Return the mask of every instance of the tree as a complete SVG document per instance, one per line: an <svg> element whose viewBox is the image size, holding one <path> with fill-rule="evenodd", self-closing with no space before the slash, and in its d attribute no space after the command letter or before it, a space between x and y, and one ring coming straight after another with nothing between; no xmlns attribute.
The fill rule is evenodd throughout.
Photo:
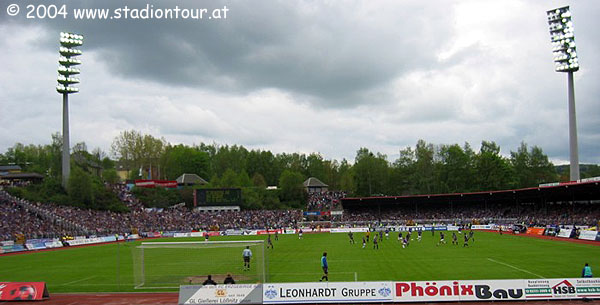
<svg viewBox="0 0 600 305"><path fill-rule="evenodd" d="M453 193L470 191L472 188L471 184L473 180L473 162L472 157L466 150L471 148L465 143L465 150L457 144L451 145L442 145L439 152L441 161L440 183L444 184L446 188L443 192L448 192Z"/></svg>
<svg viewBox="0 0 600 305"><path fill-rule="evenodd" d="M239 181L238 176L233 169L229 168L228 168L220 179L220 185L221 187L230 188L239 187Z"/></svg>
<svg viewBox="0 0 600 305"><path fill-rule="evenodd" d="M259 173L254 173L253 177L252 178L252 185L258 188L262 188L263 189L267 187L267 184L263 176Z"/></svg>
<svg viewBox="0 0 600 305"><path fill-rule="evenodd" d="M281 173L281 168L274 155L269 151L252 150L248 153L246 165L246 170L250 176L254 176L257 172L262 175L267 185L277 185L279 177Z"/></svg>
<svg viewBox="0 0 600 305"><path fill-rule="evenodd" d="M284 170L280 177L279 184L281 200L286 203L290 206L298 208L302 207L306 202L306 193L302 184L305 178L298 172L293 171L289 170Z"/></svg>
<svg viewBox="0 0 600 305"><path fill-rule="evenodd" d="M553 182L557 180L558 176L555 169L553 164L548 160L548 155L544 154L541 148L537 146L532 146L530 153L530 159L532 170L533 181L534 185L531 186L536 186L542 183Z"/></svg>
<svg viewBox="0 0 600 305"><path fill-rule="evenodd" d="M416 145L415 150L415 156L416 160L414 164L413 180L417 190L421 194L430 194L435 192L436 188L436 182L439 181L436 176L434 160L434 148L432 144L428 144L423 140L419 140Z"/></svg>
<svg viewBox="0 0 600 305"><path fill-rule="evenodd" d="M13 164L21 166L22 170L28 172L33 172L52 177L60 177L61 173L61 159L62 141L60 134L56 133L52 135L52 143L49 145L32 145L34 144L25 145L21 143L17 143L12 147L8 148L2 159L3 159L2 164Z"/></svg>
<svg viewBox="0 0 600 305"><path fill-rule="evenodd" d="M478 190L498 190L507 189L511 187L512 173L511 168L508 163L500 154L500 147L494 142L482 141L482 142L479 154L475 157L475 179Z"/></svg>
<svg viewBox="0 0 600 305"><path fill-rule="evenodd" d="M140 153L136 150L138 147L137 143L139 142L138 139L141 138L141 134L134 130L129 131L125 130L118 135L113 141L111 146L111 150L114 157L120 161L127 168L131 169L139 167L140 158Z"/></svg>
<svg viewBox="0 0 600 305"><path fill-rule="evenodd" d="M239 172L246 169L246 164L248 152L243 146L239 146L235 145L230 147L226 145L218 148L217 152L213 157L211 161L211 167L212 173L221 176L229 169L233 170L235 172Z"/></svg>
<svg viewBox="0 0 600 305"><path fill-rule="evenodd" d="M394 194L398 194L407 195L416 193L416 184L413 180L416 171L415 166L416 160L415 151L410 146L399 151L399 157L393 164L390 173L390 191Z"/></svg>
<svg viewBox="0 0 600 305"><path fill-rule="evenodd" d="M355 159L354 170L356 182L356 193L360 196L370 196L374 194L381 194L385 192L385 187L387 183L388 169L389 166L385 155L379 153L376 155L371 152L366 148L360 148L358 151Z"/></svg>
<svg viewBox="0 0 600 305"><path fill-rule="evenodd" d="M93 192L92 180L89 174L84 171L78 166L73 166L69 177L68 184L68 193L71 200L74 205L88 208L92 208L94 203Z"/></svg>
<svg viewBox="0 0 600 305"><path fill-rule="evenodd" d="M161 162L163 165L163 174L168 179L173 180L185 173L190 173L199 175L201 177L207 177L209 170L210 162L208 153L199 150L198 148L186 146L180 144L175 146L167 145L163 155L161 158Z"/></svg>
<svg viewBox="0 0 600 305"><path fill-rule="evenodd" d="M249 176L245 170L243 170L238 174L237 181L237 186L240 187L249 187L253 186L252 180L251 180Z"/></svg>
<svg viewBox="0 0 600 305"><path fill-rule="evenodd" d="M167 144L166 140L163 138L159 139L149 135L144 135L136 131L132 130L130 131L124 131L114 139L111 146L111 150L115 158L128 168L132 169L143 168L149 171L152 169L150 176L154 177L154 170L160 177L160 172L158 171L160 158ZM129 175L137 179L138 174L135 170Z"/></svg>
<svg viewBox="0 0 600 305"><path fill-rule="evenodd" d="M557 180L558 176L554 167L548 160L548 157L543 152L541 148L534 146L529 151L526 143L522 142L520 146L516 152L511 151L511 156L510 161L514 171L516 187L533 187L545 182L552 182Z"/></svg>
<svg viewBox="0 0 600 305"><path fill-rule="evenodd" d="M356 187L353 167L349 163L346 159L343 159L340 164L338 172L340 177L339 188L341 190L347 191L350 194L356 194Z"/></svg>
<svg viewBox="0 0 600 305"><path fill-rule="evenodd" d="M325 173L323 177L325 183L329 185L329 190L340 190L340 185L339 164L337 160L324 160L323 163Z"/></svg>
<svg viewBox="0 0 600 305"><path fill-rule="evenodd" d="M306 177L316 177L319 179L324 180L324 183L328 184L331 182L326 179L325 174L325 167L323 158L320 154L312 153L306 159Z"/></svg>
<svg viewBox="0 0 600 305"><path fill-rule="evenodd" d="M105 182L112 184L118 183L120 179L115 169L113 168L109 169L105 169L102 173L102 177Z"/></svg>

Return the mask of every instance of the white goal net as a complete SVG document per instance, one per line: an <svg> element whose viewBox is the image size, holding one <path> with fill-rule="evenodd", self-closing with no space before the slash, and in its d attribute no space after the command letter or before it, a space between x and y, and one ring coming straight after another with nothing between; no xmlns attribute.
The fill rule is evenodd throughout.
<svg viewBox="0 0 600 305"><path fill-rule="evenodd" d="M255 283L267 281L267 265L266 254L263 240L250 240L246 241L212 241L190 242L144 242L133 248L134 285L136 289L179 288L179 285L202 284L210 274L217 284L222 284L225 277L230 274L237 283ZM251 251L250 268L245 268L242 253L248 247Z"/></svg>

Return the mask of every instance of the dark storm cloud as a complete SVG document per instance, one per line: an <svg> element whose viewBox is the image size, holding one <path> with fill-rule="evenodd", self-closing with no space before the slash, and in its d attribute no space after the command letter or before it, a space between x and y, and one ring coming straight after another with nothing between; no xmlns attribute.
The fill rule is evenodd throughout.
<svg viewBox="0 0 600 305"><path fill-rule="evenodd" d="M277 151L323 152L326 157L352 159L360 146L394 156L400 148L415 144L419 138L435 144L469 143L477 150L482 140L497 141L506 156L522 142L542 147L553 161L568 161L566 74L554 73L545 10L565 4L555 0L365 1L279 1L275 0L229 1L70 1L53 3L73 8L145 8L147 2L155 8L220 8L228 6L228 20L96 20L80 21L69 18L37 20L6 16L5 7L16 0L0 0L0 42L4 69L0 73L0 122L8 128L0 130L0 153L16 142L41 143L60 127L60 104L54 91L57 41L59 31L79 32L85 35L81 92L73 98L73 136L94 146L110 147L110 140L122 130L133 129L192 145L201 141L244 145ZM581 162L600 162L600 89L598 28L600 8L594 0L582 0L572 4L581 70L575 74ZM15 118L32 126L28 129L10 123Z"/></svg>
<svg viewBox="0 0 600 305"><path fill-rule="evenodd" d="M174 8L176 4L183 8L220 8L226 5L229 10L227 20L107 20L44 20L52 31L71 30L86 34L85 49L98 52L117 76L150 80L169 85L211 89L236 93L244 93L265 88L276 88L296 93L326 107L348 107L365 102L380 104L381 100L366 100L364 96L398 75L398 71L431 65L435 60L434 51L440 47L448 36L449 14L440 6L417 2L385 3L376 10L359 1L355 1L326 5L320 2L274 1L259 0L255 1L148 1L155 8ZM68 8L118 8L127 5L131 8L144 8L146 3L115 1L67 1ZM56 48L55 36L42 43L49 48ZM30 20L19 20L25 24Z"/></svg>

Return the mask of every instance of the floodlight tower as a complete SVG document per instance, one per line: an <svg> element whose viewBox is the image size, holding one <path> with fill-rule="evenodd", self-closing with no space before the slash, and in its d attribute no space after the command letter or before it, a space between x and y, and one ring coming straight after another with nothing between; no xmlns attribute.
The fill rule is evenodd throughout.
<svg viewBox="0 0 600 305"><path fill-rule="evenodd" d="M547 11L550 35L553 46L555 69L556 72L567 72L568 76L568 97L569 119L570 174L570 181L576 181L580 179L577 133L576 114L575 102L573 73L579 70L579 66L574 36L573 25L569 6Z"/></svg>
<svg viewBox="0 0 600 305"><path fill-rule="evenodd" d="M61 56L59 59L58 78L57 80L59 84L56 87L57 92L63 95L63 137L62 160L62 185L66 190L70 172L70 155L69 132L69 122L68 99L68 95L72 93L77 93L79 89L70 85L79 83L79 79L70 76L79 74L80 70L72 67L81 64L81 61L74 57L81 55L83 51L72 48L83 45L83 36L78 34L60 32L60 46L59 51Z"/></svg>

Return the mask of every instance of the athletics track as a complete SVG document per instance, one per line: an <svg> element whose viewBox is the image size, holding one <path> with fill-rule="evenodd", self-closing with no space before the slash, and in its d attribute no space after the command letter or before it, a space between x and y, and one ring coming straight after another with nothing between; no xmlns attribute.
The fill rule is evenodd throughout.
<svg viewBox="0 0 600 305"><path fill-rule="evenodd" d="M135 293L113 294L108 293L106 294L53 294L50 299L44 301L28 302L12 302L12 304L19 305L25 304L34 305L130 305L176 305L178 302L178 293ZM600 300L558 300L546 301L539 300L535 301L510 301L505 303L509 305L600 305ZM489 305L493 303L498 304L505 304L502 302L447 302L443 303L417 303L420 305L441 304L454 305ZM377 304L407 304L405 303L374 303ZM10 302L0 302L0 304L10 305ZM328 303L332 305L338 303ZM313 305L308 303L305 305Z"/></svg>

